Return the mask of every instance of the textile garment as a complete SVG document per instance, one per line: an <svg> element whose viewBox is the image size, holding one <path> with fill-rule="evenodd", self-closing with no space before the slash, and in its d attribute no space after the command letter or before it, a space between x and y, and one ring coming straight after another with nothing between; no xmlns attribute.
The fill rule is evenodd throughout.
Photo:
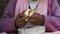
<svg viewBox="0 0 60 34"><path fill-rule="evenodd" d="M22 5L23 7L21 7L21 3L20 2L26 1L25 0L17 0L17 1L16 0L13 0L13 1L12 0L9 0L9 2L5 9L4 15L2 16L2 18L0 19L0 31L2 31L2 32L5 31L6 32L16 31L16 28L15 28L15 15L17 16L16 14L20 13L22 11L23 8L24 7L25 10L27 10L28 9L28 6L24 7L24 5L27 5L28 4L28 2L24 2ZM47 31L60 31L60 7L59 7L57 0L48 0L47 16L45 16L45 21L44 24ZM16 9L15 9L16 8L16 5L20 6L19 8L17 8L18 10L17 11L20 11L18 13L15 14ZM17 3L20 3L20 5L18 5ZM39 11L40 9L38 9ZM23 4L26 3L26 4ZM18 2L16 3L16 2ZM26 9L27 8L27 9ZM20 10L19 10L20 9Z"/></svg>

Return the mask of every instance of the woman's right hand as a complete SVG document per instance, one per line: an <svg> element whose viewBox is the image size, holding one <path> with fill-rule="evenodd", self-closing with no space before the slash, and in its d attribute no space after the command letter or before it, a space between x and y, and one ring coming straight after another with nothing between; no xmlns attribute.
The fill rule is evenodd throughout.
<svg viewBox="0 0 60 34"><path fill-rule="evenodd" d="M26 16L22 13L18 14L18 15L16 19L16 26L20 28L24 26L27 22L27 20L26 22L24 17Z"/></svg>

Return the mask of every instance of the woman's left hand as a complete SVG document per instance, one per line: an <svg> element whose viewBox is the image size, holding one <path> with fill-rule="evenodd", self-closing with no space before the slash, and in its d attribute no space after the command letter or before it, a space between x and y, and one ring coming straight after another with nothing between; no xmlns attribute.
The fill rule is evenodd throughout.
<svg viewBox="0 0 60 34"><path fill-rule="evenodd" d="M44 25L44 16L43 16L38 13L34 13L34 16L33 14L30 18L29 16L29 22L33 25L37 25L35 26L40 25Z"/></svg>

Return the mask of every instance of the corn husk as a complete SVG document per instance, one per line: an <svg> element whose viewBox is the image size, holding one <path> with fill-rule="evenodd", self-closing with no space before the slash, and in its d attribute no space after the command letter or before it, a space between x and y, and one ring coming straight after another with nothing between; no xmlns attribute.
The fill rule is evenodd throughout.
<svg viewBox="0 0 60 34"><path fill-rule="evenodd" d="M34 14L35 10L34 8L30 9L29 9L24 13L26 18L25 20L28 21L28 17L30 17Z"/></svg>

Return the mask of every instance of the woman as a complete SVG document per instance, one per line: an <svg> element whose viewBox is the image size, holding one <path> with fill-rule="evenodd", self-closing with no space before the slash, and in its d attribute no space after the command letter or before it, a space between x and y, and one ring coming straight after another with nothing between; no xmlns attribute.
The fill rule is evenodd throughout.
<svg viewBox="0 0 60 34"><path fill-rule="evenodd" d="M59 23L60 23L59 17L60 16L59 13L60 13L59 9L60 9L58 5L57 0L19 0L17 1L16 9L15 9L16 11L15 11L15 18L17 16L17 19L16 19L16 24L18 27L23 27L25 25L28 25L24 27L32 27L31 25L35 26L34 25L37 26L37 25L45 25L47 31L48 30L48 31L57 31L60 30L60 24ZM22 12L24 12L24 10L26 10L29 9L29 6L30 6L30 8L35 8L36 9L35 14L32 17L29 18L29 20L28 20L29 23L27 24L27 22L22 18L24 16L24 14L21 14ZM36 1L36 3L35 4L37 4L37 2L39 2L38 6L36 6L34 7L34 4L33 1ZM32 4L33 4L33 7ZM20 4L22 4L20 5ZM21 10L19 11L19 10ZM42 15L44 15L42 16ZM21 1L21 2L20 2ZM47 8L48 7L48 8ZM20 14L19 14L20 13ZM19 15L18 14L19 14ZM18 15L18 16L17 15ZM20 18L20 19L19 19Z"/></svg>
<svg viewBox="0 0 60 34"><path fill-rule="evenodd" d="M27 27L30 27L31 23L32 25L36 25L37 26L37 25L45 25L47 31L60 31L60 12L59 11L60 8L59 8L59 5L58 5L57 0L38 0L38 2L36 4L38 4L35 7L32 8L36 8L36 13L34 13L34 15L32 17L29 17L29 20L28 21L29 21L29 23L22 18L24 16L24 14L22 14L24 11L26 11L27 9L29 9L29 5L31 9L31 7L30 4L28 4L29 1L28 0L17 0L17 3L15 2L16 0L14 0L14 4L12 0L10 0L10 3L7 6L5 10L5 12L4 15L2 16L2 19L0 19L0 21L2 23L1 26L0 26L1 28L0 29L2 29L2 30L0 30L0 31L11 32L13 30L13 31L16 31L16 29L14 25L15 25L15 20L16 20L16 27L20 27L20 28L24 26L28 23L28 26ZM14 12L15 4L16 4L16 8ZM35 0L33 0L34 2ZM16 16L14 17L14 15ZM7 30L8 28L9 30ZM17 15L19 15L17 16ZM42 15L44 15L42 16ZM5 24L3 25L3 24ZM37 1L37 0L36 1ZM30 2L31 3L31 2ZM45 6L44 6L45 5ZM37 23L38 22L38 23ZM3 29L2 29L3 28Z"/></svg>

